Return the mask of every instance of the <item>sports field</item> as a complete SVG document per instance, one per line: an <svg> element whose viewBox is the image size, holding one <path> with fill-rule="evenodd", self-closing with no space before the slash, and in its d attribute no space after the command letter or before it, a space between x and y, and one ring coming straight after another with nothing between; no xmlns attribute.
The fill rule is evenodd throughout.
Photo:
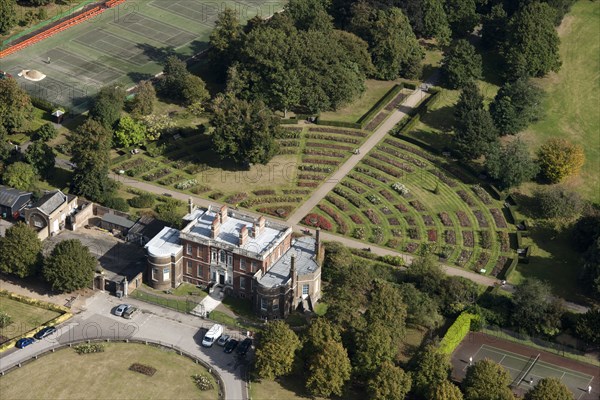
<svg viewBox="0 0 600 400"><path fill-rule="evenodd" d="M598 371L597 367L578 362L533 348L513 343L479 333L472 333L455 351L452 358L453 370L453 376L458 379L463 379L470 364L485 359L490 359L502 365L510 374L512 379L511 386L514 392L521 395L529 390L543 378L552 377L560 379L572 392L577 400L597 399L600 392ZM588 388L592 386L592 392L588 394Z"/></svg>
<svg viewBox="0 0 600 400"><path fill-rule="evenodd" d="M265 17L282 8L283 2L257 0L206 2L202 0L129 0L119 6L108 10L98 16L0 60L0 68L16 77L20 83L30 94L70 108L74 111L84 111L90 97L107 84L121 85L127 87L140 80L149 78L162 70L161 64L167 55L174 53L188 57L207 48L209 36L218 14L226 7L236 10L239 18L244 21L256 15ZM32 82L16 76L22 69L36 69L48 76L40 82Z"/></svg>

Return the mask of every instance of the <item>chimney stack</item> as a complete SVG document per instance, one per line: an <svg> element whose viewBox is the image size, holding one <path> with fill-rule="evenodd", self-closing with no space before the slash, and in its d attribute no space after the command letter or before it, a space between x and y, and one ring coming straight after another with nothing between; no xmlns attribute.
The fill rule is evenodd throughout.
<svg viewBox="0 0 600 400"><path fill-rule="evenodd" d="M227 220L228 216L228 209L226 205L224 205L220 208L219 213L220 223L223 224Z"/></svg>
<svg viewBox="0 0 600 400"><path fill-rule="evenodd" d="M265 220L264 216L260 216L256 222L256 219L253 223L253 237L256 238L261 234L264 229L266 220Z"/></svg>
<svg viewBox="0 0 600 400"><path fill-rule="evenodd" d="M191 214L194 210L195 207L194 206L193 201L191 197L189 197L188 201L189 213Z"/></svg>
<svg viewBox="0 0 600 400"><path fill-rule="evenodd" d="M239 245L240 247L245 245L247 240L248 234L248 230L246 226L245 225L240 229L239 234Z"/></svg>
<svg viewBox="0 0 600 400"><path fill-rule="evenodd" d="M221 224L219 219L216 215L212 222L211 227L211 238L213 239L217 238L220 232L220 230Z"/></svg>
<svg viewBox="0 0 600 400"><path fill-rule="evenodd" d="M315 233L315 251L317 258L319 257L320 247L320 228L316 228Z"/></svg>

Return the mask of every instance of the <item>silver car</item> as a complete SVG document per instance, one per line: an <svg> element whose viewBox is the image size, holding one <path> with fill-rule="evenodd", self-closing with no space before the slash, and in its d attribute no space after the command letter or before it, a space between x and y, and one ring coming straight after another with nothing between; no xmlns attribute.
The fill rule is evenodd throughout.
<svg viewBox="0 0 600 400"><path fill-rule="evenodd" d="M122 316L125 311L131 306L127 304L121 304L115 309L114 314L117 316Z"/></svg>

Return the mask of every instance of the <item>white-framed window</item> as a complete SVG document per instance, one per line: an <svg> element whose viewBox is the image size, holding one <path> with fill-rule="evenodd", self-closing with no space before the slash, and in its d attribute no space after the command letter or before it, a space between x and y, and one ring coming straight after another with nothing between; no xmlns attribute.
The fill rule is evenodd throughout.
<svg viewBox="0 0 600 400"><path fill-rule="evenodd" d="M245 290L246 286L246 277L242 277L244 276L240 277L240 289Z"/></svg>
<svg viewBox="0 0 600 400"><path fill-rule="evenodd" d="M166 267L167 268L163 268L163 281L169 281L170 279L170 268Z"/></svg>
<svg viewBox="0 0 600 400"><path fill-rule="evenodd" d="M223 250L221 250L219 254L219 262L221 263L225 263L226 261L226 252Z"/></svg>
<svg viewBox="0 0 600 400"><path fill-rule="evenodd" d="M261 310L267 310L268 306L268 302L267 299L263 298L261 298Z"/></svg>
<svg viewBox="0 0 600 400"><path fill-rule="evenodd" d="M158 280L157 276L158 277L159 272L158 268L153 268L152 271L152 280L156 281Z"/></svg>
<svg viewBox="0 0 600 400"><path fill-rule="evenodd" d="M198 277L202 277L202 267L199 263L197 267L197 275Z"/></svg>
<svg viewBox="0 0 600 400"><path fill-rule="evenodd" d="M43 228L43 223L40 221L36 219L34 219L34 226L38 228Z"/></svg>
<svg viewBox="0 0 600 400"><path fill-rule="evenodd" d="M193 248L191 244L187 244L186 249L186 254L191 255L193 250Z"/></svg>
<svg viewBox="0 0 600 400"><path fill-rule="evenodd" d="M302 289L302 295L308 295L309 293L309 284L303 284Z"/></svg>
<svg viewBox="0 0 600 400"><path fill-rule="evenodd" d="M253 273L255 272L257 268L257 264L256 261L252 260L251 263L251 271L249 272Z"/></svg>
<svg viewBox="0 0 600 400"><path fill-rule="evenodd" d="M240 270L245 271L246 269L246 260L243 258L241 258L240 261Z"/></svg>
<svg viewBox="0 0 600 400"><path fill-rule="evenodd" d="M277 300L273 300L272 306L272 310L275 311L277 311L279 308L279 299L275 299Z"/></svg>
<svg viewBox="0 0 600 400"><path fill-rule="evenodd" d="M217 261L217 250L212 250L211 253L211 261L216 263Z"/></svg>
<svg viewBox="0 0 600 400"><path fill-rule="evenodd" d="M227 254L227 263L226 261L227 266L233 266L233 255L229 254Z"/></svg>
<svg viewBox="0 0 600 400"><path fill-rule="evenodd" d="M201 259L203 258L202 253L202 246L198 246L197 249L197 257Z"/></svg>
<svg viewBox="0 0 600 400"><path fill-rule="evenodd" d="M193 273L193 262L190 260L188 260L187 263L187 274L190 275Z"/></svg>

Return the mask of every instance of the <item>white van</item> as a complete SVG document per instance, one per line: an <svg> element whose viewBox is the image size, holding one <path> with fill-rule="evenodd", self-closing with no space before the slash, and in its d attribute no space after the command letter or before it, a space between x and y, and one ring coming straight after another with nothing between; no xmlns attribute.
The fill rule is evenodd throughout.
<svg viewBox="0 0 600 400"><path fill-rule="evenodd" d="M207 347L211 347L221 336L223 332L223 327L219 324L214 324L208 331L204 336L203 340L202 341L202 346Z"/></svg>

